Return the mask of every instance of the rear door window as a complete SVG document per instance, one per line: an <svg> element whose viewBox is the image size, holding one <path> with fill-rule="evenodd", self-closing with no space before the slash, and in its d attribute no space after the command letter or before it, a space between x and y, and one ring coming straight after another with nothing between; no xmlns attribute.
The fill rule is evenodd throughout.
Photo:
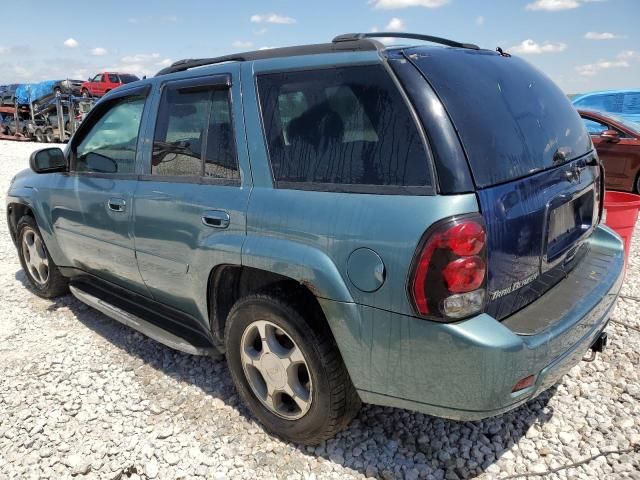
<svg viewBox="0 0 640 480"><path fill-rule="evenodd" d="M230 109L229 93L227 89L202 88L192 89L185 89L169 85L164 90L154 136L152 163L152 174L162 176L205 177L210 179L239 180L240 176L237 161Z"/></svg>
<svg viewBox="0 0 640 480"><path fill-rule="evenodd" d="M314 188L331 191L332 185L343 191L360 191L359 187L427 187L432 185L428 159L423 140L406 103L384 68L378 65L371 65L259 75L258 88L273 175L278 188Z"/></svg>

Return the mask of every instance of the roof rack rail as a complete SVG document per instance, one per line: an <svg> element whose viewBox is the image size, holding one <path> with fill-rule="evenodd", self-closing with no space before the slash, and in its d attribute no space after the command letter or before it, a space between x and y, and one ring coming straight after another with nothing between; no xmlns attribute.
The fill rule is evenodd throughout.
<svg viewBox="0 0 640 480"><path fill-rule="evenodd" d="M375 40L355 38L351 40L345 40L339 43L334 42L330 43L295 46L253 51L216 57L199 59L188 59L180 60L165 68L159 71L156 76L164 75L187 70L193 68L216 64L225 62L240 61L247 61L281 57L340 52L349 51L376 51L384 46Z"/></svg>
<svg viewBox="0 0 640 480"><path fill-rule="evenodd" d="M350 33L337 36L331 41L334 43L347 42L351 41L385 37L413 39L427 41L457 48L461 48L479 50L480 46L469 43L463 43L435 36L412 33L394 32L372 32L370 33Z"/></svg>

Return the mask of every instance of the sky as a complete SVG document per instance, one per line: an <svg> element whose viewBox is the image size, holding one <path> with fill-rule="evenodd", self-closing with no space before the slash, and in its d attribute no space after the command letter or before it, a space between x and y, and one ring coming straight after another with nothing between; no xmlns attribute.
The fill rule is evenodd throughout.
<svg viewBox="0 0 640 480"><path fill-rule="evenodd" d="M546 73L567 93L617 88L640 88L640 0L328 0L318 1L272 0L238 0L231 2L192 0L123 1L113 0L75 4L74 10L63 8L59 2L24 0L15 4L17 22L3 22L3 33L0 37L0 84L71 78L84 79L106 69L149 76L178 59L215 56L254 49L330 41L335 35L348 32L397 31L424 33L477 44L484 48L494 49L498 46L513 54L522 56Z"/></svg>

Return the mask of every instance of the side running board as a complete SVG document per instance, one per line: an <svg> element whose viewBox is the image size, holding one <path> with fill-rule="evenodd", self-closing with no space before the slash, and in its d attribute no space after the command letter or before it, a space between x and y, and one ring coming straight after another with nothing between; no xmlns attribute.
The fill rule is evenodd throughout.
<svg viewBox="0 0 640 480"><path fill-rule="evenodd" d="M204 347L192 345L184 339L169 332L141 318L111 304L89 293L74 285L70 285L69 288L72 294L80 301L98 310L109 317L126 325L162 344L179 351L190 354L208 356L219 356L218 350L213 347Z"/></svg>

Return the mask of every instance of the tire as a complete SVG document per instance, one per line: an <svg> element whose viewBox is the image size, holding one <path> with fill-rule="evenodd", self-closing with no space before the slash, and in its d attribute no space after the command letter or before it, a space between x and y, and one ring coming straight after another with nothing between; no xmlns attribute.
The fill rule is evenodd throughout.
<svg viewBox="0 0 640 480"><path fill-rule="evenodd" d="M17 226L17 241L19 258L23 269L30 284L37 295L44 298L54 298L66 294L68 290L68 280L62 276L47 250L36 222L33 217L26 215L19 220ZM46 269L39 266L46 264Z"/></svg>
<svg viewBox="0 0 640 480"><path fill-rule="evenodd" d="M640 194L640 172L639 172L636 177L634 185L634 193L639 194Z"/></svg>
<svg viewBox="0 0 640 480"><path fill-rule="evenodd" d="M34 135L36 142L43 143L45 142L45 137L43 132L42 129L38 128L37 128L34 133Z"/></svg>
<svg viewBox="0 0 640 480"><path fill-rule="evenodd" d="M317 444L333 436L349 424L360 408L360 399L350 379L337 346L324 320L309 323L303 316L314 316L317 309L295 302L292 295L255 294L241 299L233 306L226 321L225 336L226 355L233 380L240 396L253 415L261 422L267 431L287 441L310 445ZM276 390L272 397L267 396L268 386L266 374L247 362L249 355L260 358L262 371L276 379L272 384L282 380L286 386ZM286 367L279 367L270 362L281 356L287 357L291 352L295 352ZM266 353L260 323L267 338L278 339ZM282 388L296 393L292 396L286 394ZM306 405L301 408L298 403Z"/></svg>
<svg viewBox="0 0 640 480"><path fill-rule="evenodd" d="M44 138L46 143L53 143L54 141L54 134L52 129L51 128L47 128L44 132Z"/></svg>
<svg viewBox="0 0 640 480"><path fill-rule="evenodd" d="M82 89L81 94L82 97L85 98L90 98L91 96L88 90L86 89Z"/></svg>

